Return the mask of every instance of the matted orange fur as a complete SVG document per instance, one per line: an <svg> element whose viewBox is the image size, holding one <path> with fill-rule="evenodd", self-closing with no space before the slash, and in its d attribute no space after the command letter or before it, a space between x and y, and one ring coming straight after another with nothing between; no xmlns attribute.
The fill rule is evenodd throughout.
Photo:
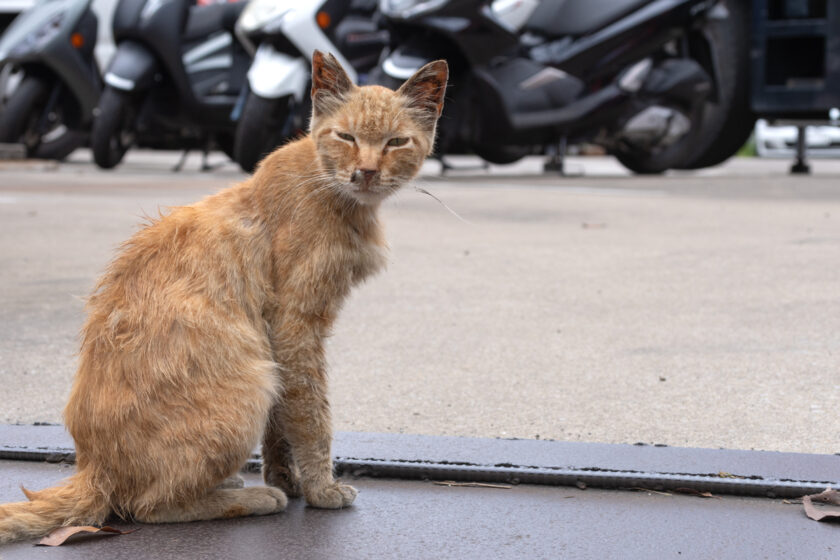
<svg viewBox="0 0 840 560"><path fill-rule="evenodd" d="M313 113L309 135L280 148L262 161L252 178L190 206L180 207L141 230L125 243L88 300L78 370L65 412L66 426L75 440L78 471L61 486L26 494L30 501L0 506L0 542L43 535L58 526L101 523L111 513L143 522L177 522L280 512L290 496L303 495L311 506L336 509L352 504L357 491L333 479L331 452L332 434L323 343L350 287L382 268L387 248L376 216L379 203L413 177L432 148L447 78L447 64L440 60L422 68L398 90L354 86L333 56L314 52L312 80ZM241 468L262 436L265 487L233 488L223 483Z"/></svg>

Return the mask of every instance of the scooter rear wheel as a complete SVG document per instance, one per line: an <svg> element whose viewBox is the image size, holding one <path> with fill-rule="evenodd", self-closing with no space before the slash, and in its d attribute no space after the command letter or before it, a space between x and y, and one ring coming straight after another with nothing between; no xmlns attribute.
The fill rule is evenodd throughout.
<svg viewBox="0 0 840 560"><path fill-rule="evenodd" d="M696 169L718 165L734 155L749 137L755 122L755 116L750 109L749 88L749 37L745 32L749 27L749 4L744 0L725 0L722 4L725 8L727 16L721 19L710 19L702 33L696 37L703 39L695 45L696 51L686 53L699 59L709 72L715 66L719 80L717 84L717 100L710 99L705 102L699 115L692 115L692 130L672 146L651 152L640 150L618 150L613 154L626 167L637 174L658 174L670 169Z"/></svg>
<svg viewBox="0 0 840 560"><path fill-rule="evenodd" d="M40 77L25 75L9 98L0 113L0 142L9 143L20 143L25 146L27 158L62 160L84 143L85 135L81 132L67 127L64 123L64 109L58 104L50 110L50 115L46 114L49 97L54 87L60 86Z"/></svg>
<svg viewBox="0 0 840 560"><path fill-rule="evenodd" d="M723 3L729 15L726 19L712 21L706 28L709 43L716 52L716 56L721 57L718 67L720 73L718 86L720 90L718 103L705 112L701 126L704 131L703 139L697 144L695 156L688 163L678 166L684 169L697 169L719 165L736 153L747 141L755 126L756 116L752 111L749 88L750 62L750 34L743 31L750 27L750 5L742 0L728 0Z"/></svg>
<svg viewBox="0 0 840 560"><path fill-rule="evenodd" d="M134 116L135 112L134 103L129 93L106 87L102 94L98 105L91 136L91 145L95 163L102 169L112 169L121 162L125 154L134 142Z"/></svg>

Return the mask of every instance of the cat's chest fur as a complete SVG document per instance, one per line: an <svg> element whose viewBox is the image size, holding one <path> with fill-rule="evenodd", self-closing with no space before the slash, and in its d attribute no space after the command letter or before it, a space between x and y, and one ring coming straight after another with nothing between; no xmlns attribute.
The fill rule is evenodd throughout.
<svg viewBox="0 0 840 560"><path fill-rule="evenodd" d="M275 267L274 281L276 302L279 307L307 316L315 316L329 319L333 317L352 287L384 268L387 261L387 248L378 225L375 220L362 228L355 224L343 222L322 223L321 228L310 230L299 237L289 238L285 236L275 240Z"/></svg>
<svg viewBox="0 0 840 560"><path fill-rule="evenodd" d="M348 288L376 273L385 266L387 258L387 249L378 230L372 236L369 231L364 234L354 227L348 225L332 235L326 235L316 244L304 264L304 270L310 281L320 285L327 285L333 283L346 284Z"/></svg>

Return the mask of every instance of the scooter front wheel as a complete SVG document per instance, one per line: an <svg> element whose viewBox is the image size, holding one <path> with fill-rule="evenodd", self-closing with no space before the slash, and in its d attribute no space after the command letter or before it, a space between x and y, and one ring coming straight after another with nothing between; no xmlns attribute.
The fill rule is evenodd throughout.
<svg viewBox="0 0 840 560"><path fill-rule="evenodd" d="M51 91L56 87L62 87L57 83L50 83L48 79L26 75L9 96L0 115L0 142L9 143L19 143L25 146L27 158L62 160L83 143L85 138L82 132L69 128L64 122L64 109L59 102L48 108Z"/></svg>
<svg viewBox="0 0 840 560"><path fill-rule="evenodd" d="M245 172L252 173L262 158L272 151L291 135L291 127L287 126L291 110L291 101L289 97L277 99L263 98L252 92L247 99L236 130L233 152L233 158Z"/></svg>
<svg viewBox="0 0 840 560"><path fill-rule="evenodd" d="M125 154L134 142L134 129L135 103L130 94L107 86L101 96L97 109L91 136L91 145L95 163L102 169L112 169L121 162Z"/></svg>

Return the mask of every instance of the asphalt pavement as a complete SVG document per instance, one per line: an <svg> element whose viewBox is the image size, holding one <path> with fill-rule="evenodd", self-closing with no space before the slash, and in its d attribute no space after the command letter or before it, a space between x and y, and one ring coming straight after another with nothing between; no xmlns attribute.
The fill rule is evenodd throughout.
<svg viewBox="0 0 840 560"><path fill-rule="evenodd" d="M547 488L525 485L508 488L484 488L437 485L432 482L358 479L351 481L361 491L356 505L346 510L333 511L310 509L299 500L292 500L286 512L271 516L185 524L151 525L111 522L121 530L141 529L128 535L91 538L54 548L33 546L35 541L1 546L0 555L4 560L47 558L53 560L102 558L171 560L260 559L292 558L296 560L334 558L350 560L404 558L421 560L508 559L635 559L668 558L738 560L746 558L830 560L837 557L836 527L813 522L800 513L801 506L757 498L726 497L706 499L641 491L621 493L594 489ZM36 486L53 485L69 474L69 469L49 464L0 461L0 473L16 479L25 477ZM0 501L20 500L19 488L2 483ZM247 475L248 486L260 483L258 475Z"/></svg>
<svg viewBox="0 0 840 560"><path fill-rule="evenodd" d="M833 454L840 449L840 161L815 161L813 176L789 176L787 161L739 160L700 173L670 173L663 177L630 177L610 158L572 158L567 169L576 176L542 175L538 158L487 171L474 168L475 160L454 158L461 169L440 177L438 163L429 161L416 185L440 198L461 220L432 198L409 187L383 207L383 218L392 248L389 270L358 288L346 305L329 346L335 428L344 431L545 439ZM73 374L84 298L118 246L144 219L169 206L189 203L247 177L216 153L210 158L219 168L201 173L195 156L180 173L170 172L178 154L135 152L114 172L100 172L82 150L64 164L32 162L0 163L0 423L59 422Z"/></svg>

